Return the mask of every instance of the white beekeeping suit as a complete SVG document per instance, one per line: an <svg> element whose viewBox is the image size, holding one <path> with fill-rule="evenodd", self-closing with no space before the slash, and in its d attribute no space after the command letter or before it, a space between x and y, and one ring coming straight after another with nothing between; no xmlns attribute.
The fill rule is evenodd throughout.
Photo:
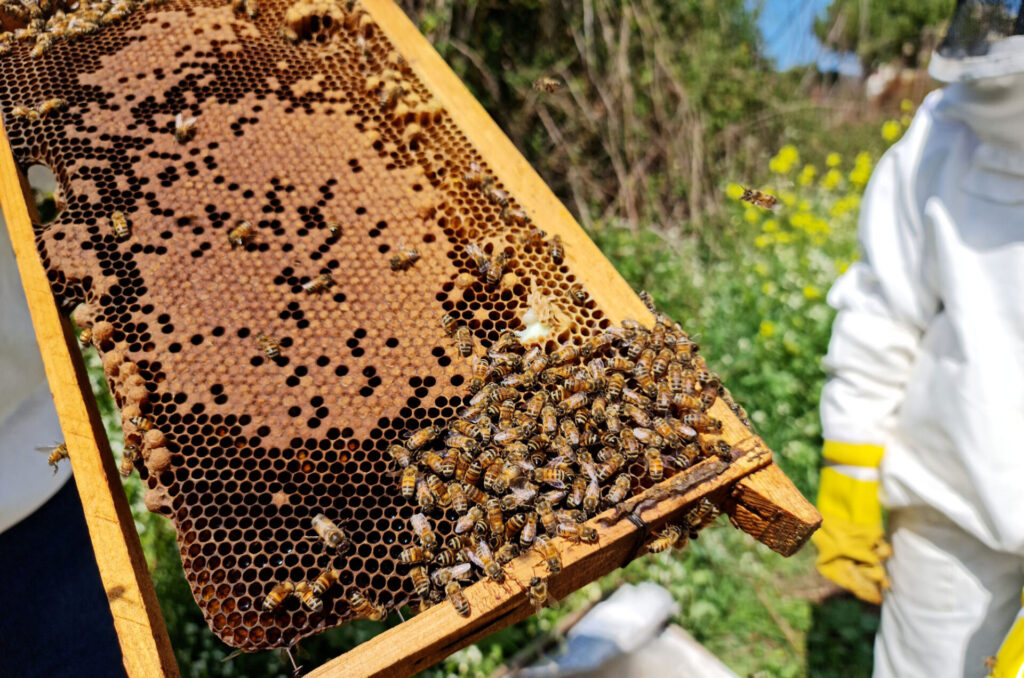
<svg viewBox="0 0 1024 678"><path fill-rule="evenodd" d="M0 216L0 367L0 533L27 516L44 503L62 487L70 475L70 467L67 461L63 461L56 478L46 463L46 455L37 451L37 447L58 444L61 440L61 433L40 356L6 226Z"/></svg>
<svg viewBox="0 0 1024 678"><path fill-rule="evenodd" d="M865 192L860 220L861 259L836 282L827 300L838 312L825 365L828 374L821 405L826 460L818 502L825 520L816 541L821 572L865 600L884 603L875 650L876 678L987 676L998 650L994 676L1020 676L1024 641L1024 618L1017 623L1024 584L1024 35L1020 3L960 1L948 35L930 64L932 76L951 84L926 99L904 137L880 161ZM891 557L883 538L880 499L890 509Z"/></svg>

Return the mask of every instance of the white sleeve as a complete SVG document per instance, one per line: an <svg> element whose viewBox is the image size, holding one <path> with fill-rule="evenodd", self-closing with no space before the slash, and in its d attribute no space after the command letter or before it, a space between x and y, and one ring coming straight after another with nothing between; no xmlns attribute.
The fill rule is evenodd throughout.
<svg viewBox="0 0 1024 678"><path fill-rule="evenodd" d="M823 358L827 377L822 393L821 415L825 441L885 446L896 412L901 403L923 332L939 308L938 297L927 283L923 263L927 254L921 212L915 189L932 169L923 165L923 150L931 129L931 117L920 114L902 140L881 158L867 187L862 203L859 225L861 256L835 284L826 299L837 312L827 355Z"/></svg>

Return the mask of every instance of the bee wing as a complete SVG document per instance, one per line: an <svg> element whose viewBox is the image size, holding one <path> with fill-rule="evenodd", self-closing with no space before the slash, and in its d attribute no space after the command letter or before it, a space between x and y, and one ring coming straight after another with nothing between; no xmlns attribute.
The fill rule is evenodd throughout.
<svg viewBox="0 0 1024 678"><path fill-rule="evenodd" d="M196 117L191 117L184 121L184 127L189 128L195 125L197 121Z"/></svg>
<svg viewBox="0 0 1024 678"><path fill-rule="evenodd" d="M518 503L521 504L528 503L537 493L536 487L532 486L525 487L514 487L510 488L513 495Z"/></svg>
<svg viewBox="0 0 1024 678"><path fill-rule="evenodd" d="M457 520L454 530L456 534L461 534L467 532L476 523L476 517L470 514L466 514Z"/></svg>
<svg viewBox="0 0 1024 678"><path fill-rule="evenodd" d="M174 121L176 129L181 129L183 126L183 115L180 111L175 117Z"/></svg>
<svg viewBox="0 0 1024 678"><path fill-rule="evenodd" d="M489 546L485 540L481 539L477 543L477 552L481 559L485 557L487 558L491 558L493 557Z"/></svg>
<svg viewBox="0 0 1024 678"><path fill-rule="evenodd" d="M483 571L485 568L484 563L473 549L466 549L466 556L470 559L471 563Z"/></svg>
<svg viewBox="0 0 1024 678"><path fill-rule="evenodd" d="M696 430L693 427L685 425L680 422L674 426L676 433L677 433L684 438L689 439L696 439L698 434Z"/></svg>
<svg viewBox="0 0 1024 678"><path fill-rule="evenodd" d="M418 533L428 531L430 527L429 519L421 513L415 513L410 518L410 522L414 530Z"/></svg>
<svg viewBox="0 0 1024 678"><path fill-rule="evenodd" d="M450 567L449 570L453 579L464 579L471 573L472 565L471 563L464 563Z"/></svg>
<svg viewBox="0 0 1024 678"><path fill-rule="evenodd" d="M598 476L595 464L589 463L585 463L581 465L584 471L590 478L592 483L598 483Z"/></svg>

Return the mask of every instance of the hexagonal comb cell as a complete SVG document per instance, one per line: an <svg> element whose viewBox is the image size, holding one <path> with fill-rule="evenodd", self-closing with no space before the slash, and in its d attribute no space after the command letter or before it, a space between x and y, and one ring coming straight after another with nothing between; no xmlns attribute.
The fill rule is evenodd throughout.
<svg viewBox="0 0 1024 678"><path fill-rule="evenodd" d="M73 42L51 20L41 55L32 41L0 37L0 108L14 154L21 167L40 162L54 169L65 205L57 220L36 228L37 245L57 299L91 335L122 416L128 457L123 470L142 474L148 507L170 518L177 531L184 571L211 628L225 643L248 650L280 647L347 620L396 608L418 598L401 553L416 541L409 519L419 509L401 492L401 474L385 451L427 426L445 428L469 399L473 355L535 318L550 330L546 351L566 342L581 345L610 325L577 284L553 240L544 237L358 3L240 4L170 0L160 3L86 3L77 10L90 29ZM441 540L453 534L457 513L436 512L433 527ZM324 518L344 533L344 539L324 538ZM449 338L440 319L462 327ZM630 469L636 486L644 475L642 464ZM42 106L59 97L62 107Z"/></svg>

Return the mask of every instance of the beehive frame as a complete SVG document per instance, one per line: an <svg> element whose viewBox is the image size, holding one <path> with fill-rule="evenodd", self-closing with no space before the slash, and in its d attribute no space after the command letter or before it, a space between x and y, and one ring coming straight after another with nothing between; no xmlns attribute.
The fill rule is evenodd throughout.
<svg viewBox="0 0 1024 678"><path fill-rule="evenodd" d="M95 412L90 413L82 394L88 391L73 340L60 317L34 247L29 212L12 158L4 151L0 167L0 202L7 216L49 376L71 454L104 581L111 596L111 603L130 674L173 673L173 661L144 566L121 493L111 489L117 478ZM647 311L553 195L399 9L388 2L364 2L365 7L382 30L487 161L502 183L546 231L561 235L566 244L568 264L586 286L596 304L614 321L627 317L651 319ZM734 523L781 552L789 553L802 544L820 519L773 464L762 446L720 402L715 414L726 421L727 440L751 451L722 475L645 515L653 527L679 512L698 497L710 493L732 492L731 513ZM505 593L490 591L485 583L468 591L475 614L467 621L436 607L340 658L348 675L356 665L367 675L388 667L400 673L420 669L481 636L526 616L530 611L521 588ZM602 548L579 547L566 558L566 572L552 583L554 595L559 597L622 563L630 548L627 536L637 529L629 522L602 533ZM404 648L402 658L387 646ZM147 661L135 668L131 662L148 657ZM745 475L765 465L763 469L741 480Z"/></svg>

